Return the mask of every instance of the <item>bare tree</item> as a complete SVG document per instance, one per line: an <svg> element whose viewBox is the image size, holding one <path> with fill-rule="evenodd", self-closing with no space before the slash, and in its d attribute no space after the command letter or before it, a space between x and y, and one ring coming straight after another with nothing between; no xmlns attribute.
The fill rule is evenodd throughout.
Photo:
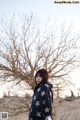
<svg viewBox="0 0 80 120"><path fill-rule="evenodd" d="M2 81L6 81L8 82L15 81L17 85L18 84L22 81L29 84L32 88L33 90L34 88L34 83L33 83L35 71L39 69L40 68L45 68L48 70L50 78L51 79L56 81L56 79L63 79L65 80L66 78L73 69L79 66L79 47L78 45L79 35L75 34L72 34L71 27L70 27L66 30L63 24L59 32L55 31L53 27L49 31L48 27L45 26L45 29L40 29L40 27L35 20L33 15L27 16L29 17L24 16L24 20L22 24L18 26L19 25L14 24L14 17L10 23L4 23L3 19L1 22L2 28L0 34L0 76L2 79Z"/></svg>
<svg viewBox="0 0 80 120"><path fill-rule="evenodd" d="M59 90L57 89L57 96L59 96L59 91L60 90L64 87L64 84L68 83L69 77L69 73L74 69L79 66L79 59L80 61L79 52L79 46L78 42L79 38L79 35L75 34L72 33L71 27L70 26L67 30L65 27L65 25L63 25L57 30L54 29L54 25L49 29L48 25L47 24L41 27L36 20L33 15L29 15L31 16L24 16L23 20L22 18L22 23L18 25L15 20L13 16L12 21L8 22L4 22L3 18L1 21L2 28L0 31L0 77L2 81L6 82L15 82L16 85L20 84L23 81L28 88L27 83L31 86L32 89L34 89L34 75L37 69L44 68L48 70L51 83L53 80L56 85L61 85L60 88ZM58 84L57 81L57 80L59 80Z"/></svg>

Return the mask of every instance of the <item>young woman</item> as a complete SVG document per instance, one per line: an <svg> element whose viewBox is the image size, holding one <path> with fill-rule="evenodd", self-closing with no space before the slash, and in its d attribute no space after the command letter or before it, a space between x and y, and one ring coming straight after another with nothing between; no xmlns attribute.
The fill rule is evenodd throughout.
<svg viewBox="0 0 80 120"><path fill-rule="evenodd" d="M53 97L52 86L53 85L48 82L48 74L47 70L43 69L40 69L40 71L39 69L35 75L35 79L36 85L34 92L33 99L32 97L32 102L29 114L29 120L52 120L52 109Z"/></svg>

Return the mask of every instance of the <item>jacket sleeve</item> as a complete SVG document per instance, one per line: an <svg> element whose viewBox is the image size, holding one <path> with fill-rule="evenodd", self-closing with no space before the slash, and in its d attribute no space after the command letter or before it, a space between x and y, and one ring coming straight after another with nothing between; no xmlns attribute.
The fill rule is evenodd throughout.
<svg viewBox="0 0 80 120"><path fill-rule="evenodd" d="M50 92L50 90L48 86L44 85L41 90L42 104L45 117L50 116L52 116L52 102Z"/></svg>

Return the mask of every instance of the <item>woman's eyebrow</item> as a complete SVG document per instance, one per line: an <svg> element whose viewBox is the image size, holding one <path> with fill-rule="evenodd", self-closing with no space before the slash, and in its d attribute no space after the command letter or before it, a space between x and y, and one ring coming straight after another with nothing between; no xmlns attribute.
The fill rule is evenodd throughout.
<svg viewBox="0 0 80 120"><path fill-rule="evenodd" d="M39 73L35 76L41 76L41 74Z"/></svg>

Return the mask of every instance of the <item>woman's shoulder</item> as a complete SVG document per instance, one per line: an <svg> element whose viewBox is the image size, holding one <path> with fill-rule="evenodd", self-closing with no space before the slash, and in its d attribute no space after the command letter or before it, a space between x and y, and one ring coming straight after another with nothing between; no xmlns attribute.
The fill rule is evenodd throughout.
<svg viewBox="0 0 80 120"><path fill-rule="evenodd" d="M40 87L49 87L48 84L44 83L45 84L40 84Z"/></svg>
<svg viewBox="0 0 80 120"><path fill-rule="evenodd" d="M40 87L46 89L51 89L52 88L52 84L44 83L45 84L41 84Z"/></svg>
<svg viewBox="0 0 80 120"><path fill-rule="evenodd" d="M43 83L45 84L40 84L40 86L51 87L52 89L53 85L51 83L47 82Z"/></svg>

